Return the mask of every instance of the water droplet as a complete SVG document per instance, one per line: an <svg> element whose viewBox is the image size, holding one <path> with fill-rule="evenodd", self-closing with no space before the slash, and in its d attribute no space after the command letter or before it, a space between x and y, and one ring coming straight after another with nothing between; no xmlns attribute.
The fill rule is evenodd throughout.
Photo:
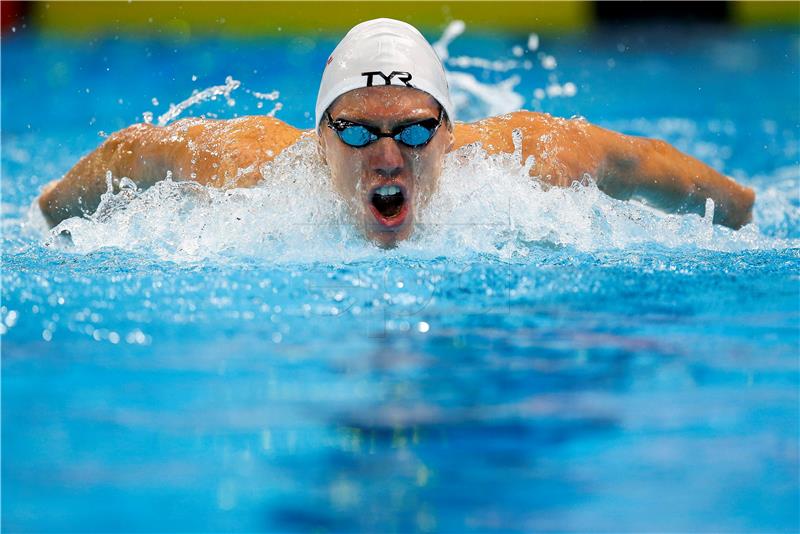
<svg viewBox="0 0 800 534"><path fill-rule="evenodd" d="M13 327L16 323L18 318L18 314L16 310L12 310L10 311L9 311L5 319L5 323L8 328L9 328Z"/></svg>
<svg viewBox="0 0 800 534"><path fill-rule="evenodd" d="M535 33L531 33L529 36L527 45L529 50L534 51L538 50L539 44L539 36Z"/></svg>

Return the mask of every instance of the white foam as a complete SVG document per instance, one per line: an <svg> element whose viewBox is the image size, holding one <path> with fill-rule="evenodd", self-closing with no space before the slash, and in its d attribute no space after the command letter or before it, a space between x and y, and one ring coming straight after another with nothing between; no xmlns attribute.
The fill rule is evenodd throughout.
<svg viewBox="0 0 800 534"><path fill-rule="evenodd" d="M145 192L138 192L128 180L118 194L106 193L96 214L89 219L75 218L63 222L50 233L47 244L85 253L108 247L147 252L172 261L195 261L209 257L248 256L275 262L294 261L345 261L380 255L382 251L359 236L342 200L331 191L329 175L311 140L305 138L262 168L263 184L251 189L216 190L194 183L165 180ZM536 246L566 246L585 251L619 249L653 243L669 247L689 246L720 251L798 246L800 240L764 236L754 224L736 232L711 224L711 217L666 215L634 202L617 201L603 194L588 177L571 188L546 188L528 175L533 160L521 161L520 152L488 156L479 145L469 145L447 156L439 190L418 216L418 224L412 239L401 244L394 253L429 256L483 253L505 258L525 258ZM71 245L57 235L65 230L71 235Z"/></svg>
<svg viewBox="0 0 800 534"><path fill-rule="evenodd" d="M440 192L420 218L429 224L412 241L412 246L444 250L464 249L505 256L527 256L532 245L541 244L570 246L583 251L622 249L647 244L657 244L668 247L694 247L711 250L726 251L797 246L800 240L769 237L762 234L754 223L737 232L713 223L713 201L705 216L664 214L637 202L618 201L602 193L587 174L581 184L576 183L570 188L547 188L531 178L518 153L487 157L479 145L463 148L449 157L443 173Z"/></svg>
<svg viewBox="0 0 800 534"><path fill-rule="evenodd" d="M288 259L320 258L325 256L344 257L335 250L349 244L353 246L349 252L374 248L359 237L345 211L345 206L332 191L327 170L319 158L314 143L304 139L282 152L273 162L261 167L264 183L254 188L221 190L190 182L175 182L167 178L144 192L137 191L130 181L125 182L118 193L106 192L95 214L88 218L74 218L64 221L51 231L47 244L85 253L105 247L115 247L127 250L146 250L162 258L180 261L191 261L212 256L229 254ZM58 235L67 231L71 237L71 245Z"/></svg>
<svg viewBox="0 0 800 534"><path fill-rule="evenodd" d="M493 82L481 81L482 77L461 69L481 69L483 73L492 72L503 73L522 70L530 70L532 64L529 60L507 59L491 59L469 56L452 57L449 48L458 37L464 33L466 26L463 21L457 20L450 23L433 46L446 68L446 73L457 120L475 120L489 115L506 113L524 108L527 100L514 90L520 81L520 76L514 74L502 80ZM577 92L577 86L572 82L560 84L558 75L554 70L557 66L556 57L539 51L538 56L540 65L548 74L550 82L546 90L536 91L530 103L535 109L541 109L541 101L546 98L556 98L573 97ZM539 50L539 36L532 32L528 37L527 48L531 51ZM519 58L525 53L521 45L517 45L511 48L512 57Z"/></svg>

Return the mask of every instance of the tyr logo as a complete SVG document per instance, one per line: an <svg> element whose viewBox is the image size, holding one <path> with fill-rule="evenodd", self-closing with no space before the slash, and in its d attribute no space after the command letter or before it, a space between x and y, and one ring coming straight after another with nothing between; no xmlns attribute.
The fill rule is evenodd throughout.
<svg viewBox="0 0 800 534"><path fill-rule="evenodd" d="M377 75L384 79L385 85L391 85L391 80L396 77L400 81L401 81L408 87L413 87L413 85L409 83L413 76L410 73L402 71L394 71L387 76L380 71L373 71L371 72L363 72L362 75L367 77L366 87L370 87L374 85L373 82L374 76Z"/></svg>

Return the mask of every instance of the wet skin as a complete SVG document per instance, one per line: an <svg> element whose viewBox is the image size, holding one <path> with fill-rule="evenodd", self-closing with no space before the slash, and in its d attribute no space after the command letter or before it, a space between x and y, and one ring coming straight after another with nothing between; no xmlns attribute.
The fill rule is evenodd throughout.
<svg viewBox="0 0 800 534"><path fill-rule="evenodd" d="M624 135L595 126L582 119L565 120L545 114L520 111L471 123L444 123L425 147L411 148L385 137L364 148L347 147L323 121L319 132L302 131L271 117L254 116L228 120L183 119L164 127L138 123L112 135L101 146L83 158L60 179L45 186L38 203L51 227L68 218L94 212L106 187L106 172L111 171L115 188L121 177L130 177L142 190L163 179L169 170L175 180L191 180L218 188L251 187L263 180L259 168L304 136L318 140L321 157L329 166L333 189L347 201L350 211L367 238L382 246L390 246L412 234L416 212L435 194L445 154L469 143L480 143L489 154L514 152L512 132L517 129L522 135L522 158L535 157L530 174L545 185L568 186L589 173L603 192L615 198L641 200L668 213L704 213L707 197L715 200L714 222L736 229L750 222L755 195L753 190L739 184L696 159L682 153L663 141ZM432 97L415 89L391 86L363 88L343 94L328 108L332 118L360 122L389 131L399 124L438 117L439 105ZM373 193L382 184L402 187L405 212L387 219L374 210Z"/></svg>
<svg viewBox="0 0 800 534"><path fill-rule="evenodd" d="M406 146L386 136L365 147L355 148L344 144L324 120L318 131L321 154L330 169L333 188L347 201L355 218L359 220L366 236L382 246L391 246L399 240L407 238L412 232L416 210L424 206L436 191L445 154L453 148L454 138L448 122L444 121L427 144L417 148ZM339 97L327 110L333 120L341 119L377 127L387 133L399 125L439 117L440 107L436 100L424 92L389 86L354 90ZM400 187L404 205L396 217L383 218L372 201L377 188L392 185Z"/></svg>

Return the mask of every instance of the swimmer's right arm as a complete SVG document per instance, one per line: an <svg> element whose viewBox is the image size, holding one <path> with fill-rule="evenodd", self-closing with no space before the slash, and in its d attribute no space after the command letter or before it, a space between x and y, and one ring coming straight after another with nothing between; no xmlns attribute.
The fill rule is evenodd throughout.
<svg viewBox="0 0 800 534"><path fill-rule="evenodd" d="M51 227L56 225L65 219L94 212L99 204L101 195L107 191L106 174L111 172L115 185L119 185L120 169L127 167L132 172L135 162L132 156L134 148L147 145L151 126L143 124L129 127L113 134L94 151L80 159L60 180L54 181L46 185L37 201L47 222ZM146 176L138 171L134 179L140 188L147 188L164 176L159 177L160 171ZM158 171L156 162L152 162L153 171ZM134 174L130 172L124 175Z"/></svg>
<svg viewBox="0 0 800 534"><path fill-rule="evenodd" d="M174 180L191 180L214 187L247 187L255 185L261 179L260 166L274 158L282 150L297 141L302 132L277 119L261 116L228 120L183 119L165 127L142 124L134 125L113 134L95 150L83 158L59 180L46 185L37 202L48 224L54 226L68 218L93 213L99 204L101 196L107 189L106 175L110 171L115 191L122 177L129 177L141 189L145 189L162 180L171 172Z"/></svg>

